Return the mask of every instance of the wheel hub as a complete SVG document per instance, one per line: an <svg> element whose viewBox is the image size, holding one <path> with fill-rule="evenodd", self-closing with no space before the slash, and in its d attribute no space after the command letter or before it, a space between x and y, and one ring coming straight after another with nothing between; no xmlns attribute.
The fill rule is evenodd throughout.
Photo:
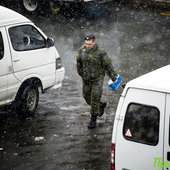
<svg viewBox="0 0 170 170"><path fill-rule="evenodd" d="M37 99L35 90L32 89L31 92L30 90L27 96L27 100L26 98L27 102L27 107L30 111L34 109L35 108L36 100Z"/></svg>
<svg viewBox="0 0 170 170"><path fill-rule="evenodd" d="M37 0L23 0L23 4L25 8L29 11L33 11L37 9L38 4Z"/></svg>

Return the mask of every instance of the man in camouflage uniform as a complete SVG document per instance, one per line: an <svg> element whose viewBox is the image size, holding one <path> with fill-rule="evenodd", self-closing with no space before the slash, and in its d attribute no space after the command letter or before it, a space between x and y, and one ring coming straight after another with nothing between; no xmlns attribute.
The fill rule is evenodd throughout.
<svg viewBox="0 0 170 170"><path fill-rule="evenodd" d="M114 70L111 60L103 49L99 48L93 35L90 35L85 38L85 45L82 46L79 51L76 57L77 61L77 68L78 74L82 77L83 85L83 95L88 105L91 105L91 109L90 111L91 115L91 119L88 125L88 128L95 128L96 126L96 122L97 116L102 116L104 112L104 108L106 107L106 103L104 102L105 103L100 102L101 97L102 93L102 89L104 77L106 71L107 74L112 80L115 84L117 81L117 74Z"/></svg>

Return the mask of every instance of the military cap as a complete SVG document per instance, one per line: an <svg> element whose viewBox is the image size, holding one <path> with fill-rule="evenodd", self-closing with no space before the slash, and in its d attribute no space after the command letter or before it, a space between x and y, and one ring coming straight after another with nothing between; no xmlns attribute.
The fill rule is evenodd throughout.
<svg viewBox="0 0 170 170"><path fill-rule="evenodd" d="M86 36L84 40L95 40L95 36L93 35L90 35Z"/></svg>

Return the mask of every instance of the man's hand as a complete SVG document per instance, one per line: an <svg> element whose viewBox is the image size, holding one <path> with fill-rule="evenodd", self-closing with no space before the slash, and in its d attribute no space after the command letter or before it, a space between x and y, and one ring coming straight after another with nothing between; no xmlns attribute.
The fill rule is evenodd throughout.
<svg viewBox="0 0 170 170"><path fill-rule="evenodd" d="M118 80L117 78L114 82L114 84L116 84Z"/></svg>

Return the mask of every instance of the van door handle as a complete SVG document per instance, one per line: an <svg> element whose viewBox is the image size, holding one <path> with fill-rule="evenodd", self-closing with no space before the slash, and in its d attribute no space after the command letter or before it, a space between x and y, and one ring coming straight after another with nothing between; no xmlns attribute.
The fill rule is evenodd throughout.
<svg viewBox="0 0 170 170"><path fill-rule="evenodd" d="M13 62L17 62L21 60L19 59L14 59Z"/></svg>
<svg viewBox="0 0 170 170"><path fill-rule="evenodd" d="M167 152L167 160L170 161L170 152Z"/></svg>
<svg viewBox="0 0 170 170"><path fill-rule="evenodd" d="M123 120L123 116L122 115L118 115L116 118L116 120Z"/></svg>

